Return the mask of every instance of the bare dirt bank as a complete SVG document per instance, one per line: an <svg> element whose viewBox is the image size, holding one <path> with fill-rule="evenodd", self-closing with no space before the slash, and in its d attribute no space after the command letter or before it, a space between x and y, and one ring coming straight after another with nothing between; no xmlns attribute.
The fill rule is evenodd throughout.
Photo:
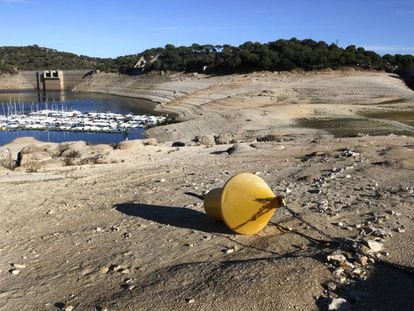
<svg viewBox="0 0 414 311"><path fill-rule="evenodd" d="M180 139L192 139L198 135L228 133L242 139L271 134L277 135L290 133L298 135L318 132L323 135L330 131L316 127L312 132L308 127L303 128L299 121L306 119L314 120L323 118L363 120L368 121L368 128L361 128L361 134L370 134L370 120L358 113L366 111L413 111L414 93L396 75L379 72L332 71L315 73L255 73L243 75L215 76L193 75L184 75L178 74L165 77L129 77L116 75L100 74L78 86L78 90L108 93L126 96L141 97L159 102L158 110L177 114L179 119L184 122L164 127L158 127L147 131L147 135L165 141ZM383 124L376 119L372 127L385 127L385 132L394 132L398 134L411 134L414 129L410 124L403 123Z"/></svg>
<svg viewBox="0 0 414 311"><path fill-rule="evenodd" d="M32 84L31 84L24 78L22 74L11 75L9 74L0 74L0 89L1 91L14 90L29 90L34 88Z"/></svg>
<svg viewBox="0 0 414 311"><path fill-rule="evenodd" d="M0 255L0 310L244 310L326 310L329 305L354 310L410 310L414 302L414 249L413 245L414 193L414 137L389 133L413 133L410 119L382 119L383 112L410 112L413 108L413 94L399 79L384 73L334 73L304 75L260 73L222 77L176 77L178 81L162 81L150 90L155 90L169 83L188 85L188 94L174 96L174 87L168 86L172 99L164 101L160 108L176 112L184 122L151 129L147 133L162 139L166 143L129 141L116 148L104 145L90 146L80 142L54 144L22 139L0 149L0 163L21 154L20 165L14 172L3 167L0 172ZM300 214L300 220L286 208L279 209L268 226L258 234L250 236L234 235L220 222L213 221L205 215L201 201L184 193L191 192L202 194L225 183L231 176L241 172L252 172L263 178L277 194L285 195L290 209ZM317 127L302 120L357 128L372 131L382 126L387 135L334 138L330 127ZM215 145L214 138L201 145L190 141L194 135L227 133L245 142ZM139 85L135 78L119 77L119 95L125 95L121 85ZM184 140L188 146L172 148L171 141L177 139ZM108 78L102 92L110 87L112 78Z"/></svg>

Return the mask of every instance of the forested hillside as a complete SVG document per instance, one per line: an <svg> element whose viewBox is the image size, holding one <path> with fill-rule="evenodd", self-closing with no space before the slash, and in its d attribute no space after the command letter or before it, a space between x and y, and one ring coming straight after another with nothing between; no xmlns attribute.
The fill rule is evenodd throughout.
<svg viewBox="0 0 414 311"><path fill-rule="evenodd" d="M0 47L0 71L14 73L18 70L28 70L51 69L94 69L97 65L97 59L85 56L79 56L75 54L64 52L62 52L52 49L35 46L17 47Z"/></svg>
<svg viewBox="0 0 414 311"><path fill-rule="evenodd" d="M266 43L247 42L239 46L223 45L204 45L194 44L190 46L184 46L176 47L170 44L162 48L148 49L141 53L115 58L93 58L36 46L18 47L0 47L0 72L15 73L19 70L68 69L97 69L109 72L118 72L126 74L138 74L146 72L163 70L168 71L203 72L221 74L269 70L274 71L283 71L297 69L307 70L336 69L347 67L390 71L409 68L414 68L414 55L388 55L381 56L374 52L352 45L342 48L334 44L328 44L323 41L317 42L309 39L301 40L293 38L289 40L279 40ZM145 61L137 67L137 62L142 56Z"/></svg>

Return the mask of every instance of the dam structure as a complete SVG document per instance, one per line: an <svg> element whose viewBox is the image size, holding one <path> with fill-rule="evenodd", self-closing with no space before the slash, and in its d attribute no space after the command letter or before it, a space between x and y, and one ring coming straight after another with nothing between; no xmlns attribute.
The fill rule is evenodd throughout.
<svg viewBox="0 0 414 311"><path fill-rule="evenodd" d="M21 71L20 74L33 88L39 92L43 93L48 92L58 92L62 91L71 90L84 79L92 73L92 70L66 70L52 69L54 70L30 71Z"/></svg>
<svg viewBox="0 0 414 311"><path fill-rule="evenodd" d="M46 70L42 72L37 72L36 76L37 80L37 89L40 91L45 91L43 92L52 91L60 91L64 90L64 75L63 71L59 70Z"/></svg>

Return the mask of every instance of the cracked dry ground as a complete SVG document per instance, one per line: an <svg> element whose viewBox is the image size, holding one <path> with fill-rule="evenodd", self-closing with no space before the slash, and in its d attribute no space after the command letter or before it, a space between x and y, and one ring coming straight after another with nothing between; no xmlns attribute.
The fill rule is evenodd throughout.
<svg viewBox="0 0 414 311"><path fill-rule="evenodd" d="M163 146L141 148L124 157L119 163L88 166L77 166L55 171L1 177L0 262L0 310L98 310L306 310L325 309L332 301L347 302L342 305L355 310L410 310L414 302L414 279L410 267L414 266L413 223L414 138L389 136L314 140L305 138L278 142L243 144L231 154L223 153L229 146L171 148ZM223 185L229 177L240 172L253 172L266 180L275 193L286 195L289 209L300 214L304 222L295 217L285 208L279 209L268 226L257 235L247 236L231 234L222 223L208 219L203 211L202 202L183 193L190 192L201 193ZM377 240L384 248L369 254L366 240Z"/></svg>

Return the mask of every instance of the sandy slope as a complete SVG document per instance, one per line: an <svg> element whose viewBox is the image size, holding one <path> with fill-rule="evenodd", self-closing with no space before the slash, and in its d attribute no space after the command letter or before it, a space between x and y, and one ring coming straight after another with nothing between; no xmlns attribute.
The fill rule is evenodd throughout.
<svg viewBox="0 0 414 311"><path fill-rule="evenodd" d="M295 125L297 118L345 117L363 118L358 110L412 109L412 92L397 79L384 73L349 73L299 74L260 73L243 76L217 77L181 77L165 83L190 84L195 80L204 85L186 96L164 101L163 107L190 121L152 129L148 134L165 140L180 139L188 141L198 134L232 133L244 141L231 153L225 151L232 145L170 147L171 143L108 151L106 164L77 165L33 171L0 171L0 237L0 310L53 310L73 307L81 310L324 310L333 298L346 298L347 306L357 310L410 310L414 302L413 254L414 137L392 135L375 137L333 138L324 130L311 130ZM208 219L199 200L184 193L191 192L200 194L223 185L229 177L240 172L255 173L267 181L274 191L287 197L288 207L301 214L302 220L295 219L285 207L277 211L270 225L257 235L243 236L230 233L223 224ZM363 243L379 238L385 249L375 253L368 263L361 259L367 250ZM275 134L278 141L254 142L255 136ZM334 253L344 255L347 260L336 262L326 258ZM347 243L337 239L347 237L355 240Z"/></svg>

